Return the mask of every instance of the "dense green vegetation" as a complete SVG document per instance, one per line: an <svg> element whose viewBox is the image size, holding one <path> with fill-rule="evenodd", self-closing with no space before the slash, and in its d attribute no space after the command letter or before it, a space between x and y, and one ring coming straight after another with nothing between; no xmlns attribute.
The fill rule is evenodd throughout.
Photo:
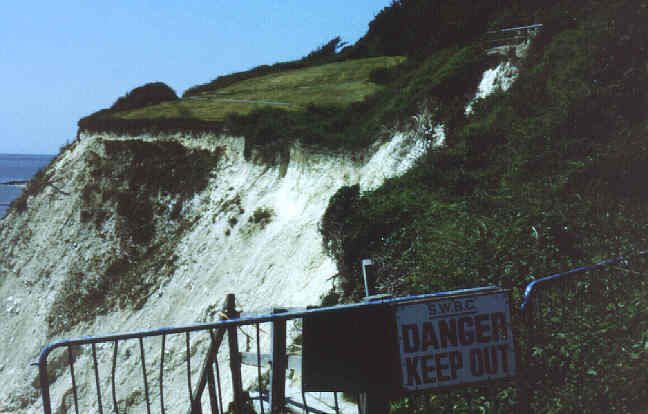
<svg viewBox="0 0 648 414"><path fill-rule="evenodd" d="M135 88L124 96L117 99L110 109L115 111L126 110L153 105L163 102L177 100L178 98L175 92L167 85L161 82L156 82L152 83L148 83L140 87Z"/></svg>
<svg viewBox="0 0 648 414"><path fill-rule="evenodd" d="M648 247L646 210L648 198L644 181L648 173L646 94L648 87L648 30L642 22L648 15L647 5L631 1L603 3L593 1L574 3L556 1L543 3L544 9L535 10L532 2L524 2L527 13L545 25L522 65L520 77L507 93L496 93L475 105L475 114L467 118L449 103L448 96L462 96L461 83L442 82L439 87L426 91L428 101L440 102L440 120L448 118L446 147L429 154L416 168L369 193L360 193L358 187L343 187L332 200L322 223L323 240L337 262L345 300L356 300L363 295L360 262L370 256L378 265L378 291L396 294L420 293L496 284L512 290L515 305L521 302L524 287L534 279L619 254L627 254ZM559 331L555 323L528 359L523 358L526 380L545 394L532 403L533 412L641 412L648 404L641 391L648 383L646 371L648 328L644 310L647 288L645 278L631 279L629 274L645 275L646 265L640 262L628 272L611 269L577 283L581 294L562 297L575 308L547 316L559 320L571 318ZM462 412L491 408L488 399L473 392L471 409L459 393L447 399L429 395L406 399L393 406L399 412L426 412L450 407ZM499 411L508 413L518 397L515 389L498 389ZM421 2L401 1L381 13L384 18ZM492 19L514 16L515 10L503 8ZM523 350L532 346L521 329L519 337ZM421 73L404 81L413 82L425 75ZM576 385L585 381L584 390Z"/></svg>

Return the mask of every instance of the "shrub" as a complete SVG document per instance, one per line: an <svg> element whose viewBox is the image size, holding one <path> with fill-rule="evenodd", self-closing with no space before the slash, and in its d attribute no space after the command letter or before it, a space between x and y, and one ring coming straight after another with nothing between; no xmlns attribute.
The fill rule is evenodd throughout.
<svg viewBox="0 0 648 414"><path fill-rule="evenodd" d="M101 226L107 215L103 206L112 204L116 205L117 231L122 240L127 243L133 242L137 246L147 246L155 236L155 210L161 208L153 202L158 195L170 195L176 200L169 208L169 217L174 220L179 219L184 201L207 186L212 170L216 167L222 153L222 148L213 152L202 150L190 150L176 142L145 142L133 140L131 141L105 141L104 145L107 158L97 158L92 161L89 173L93 180L83 188L82 195L83 209L82 222L88 222L94 218L97 228ZM119 177L116 183L114 177Z"/></svg>
<svg viewBox="0 0 648 414"><path fill-rule="evenodd" d="M223 131L223 122L217 121L207 121L190 118L166 118L144 119L127 119L112 117L113 112L108 109L103 109L80 119L77 124L80 130L94 132L112 132L134 136L144 133L161 133L166 132L170 133L180 131L186 133L191 133L210 132L217 133Z"/></svg>
<svg viewBox="0 0 648 414"><path fill-rule="evenodd" d="M118 228L118 232L127 235L135 243L139 245L149 243L153 237L155 230L155 226L153 220L153 205L150 198L151 196L145 191L125 191L120 193L117 197L117 212L124 220Z"/></svg>
<svg viewBox="0 0 648 414"><path fill-rule="evenodd" d="M116 101L110 108L111 111L117 111L133 109L156 104L167 101L173 101L179 99L175 92L163 82L156 82L152 83L148 83L142 86L136 88L116 100Z"/></svg>
<svg viewBox="0 0 648 414"><path fill-rule="evenodd" d="M305 61L321 64L329 62L331 58L335 56L338 50L342 48L348 44L347 42L343 42L339 36L338 36L311 52L302 60Z"/></svg>
<svg viewBox="0 0 648 414"><path fill-rule="evenodd" d="M254 212L248 219L248 223L258 225L262 230L266 225L271 222L272 218L275 214L274 210L272 208L258 207Z"/></svg>

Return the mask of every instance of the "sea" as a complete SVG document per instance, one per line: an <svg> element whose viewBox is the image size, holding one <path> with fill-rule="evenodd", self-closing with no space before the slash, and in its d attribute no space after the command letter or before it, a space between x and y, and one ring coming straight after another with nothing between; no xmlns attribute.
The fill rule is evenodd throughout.
<svg viewBox="0 0 648 414"><path fill-rule="evenodd" d="M4 217L10 203L22 193L24 186L7 184L5 183L14 182L27 182L35 175L38 170L48 165L55 156L51 155L27 154L0 154L0 219Z"/></svg>

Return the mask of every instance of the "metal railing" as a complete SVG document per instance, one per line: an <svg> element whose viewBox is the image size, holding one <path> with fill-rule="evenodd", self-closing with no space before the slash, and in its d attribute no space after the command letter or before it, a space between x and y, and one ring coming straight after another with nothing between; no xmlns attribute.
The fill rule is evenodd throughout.
<svg viewBox="0 0 648 414"><path fill-rule="evenodd" d="M39 378L44 414L54 413L53 403L58 403L56 412L62 407L64 412L73 408L75 413L83 412L77 376L78 355L85 353L92 355L86 360L92 367L85 367L92 377L83 388L84 400L88 401L89 395L94 394L92 408L101 414L111 412L118 413L127 411L127 406L138 399L140 404L145 405L147 414L154 411L164 413L168 410L166 397L170 387L165 383L167 344L174 338L183 337L185 351L186 380L185 389L188 412L194 414L203 412L203 394L206 389L211 413L231 412L223 395L223 372L230 371L233 394L231 407L234 412L247 412L255 401L261 413L274 412L284 405L291 405L309 413L324 414L329 412L309 406L305 391L301 392L301 401L286 397L283 390L286 368L291 365L291 357L285 356L286 342L285 321L304 318L310 315L337 312L353 309L363 309L383 307L405 302L412 302L444 297L459 292L455 291L390 299L381 299L360 303L277 313L242 318L234 309L234 295L229 295L220 314L221 320L210 323L63 340L51 343L42 350L38 360ZM136 391L129 389L130 393L128 398L118 398L120 382L119 378L120 360L126 357L120 353L124 343L137 341L141 374L141 381ZM204 357L197 382L192 376L192 336L207 335L209 345ZM256 352L251 353L239 351L237 330L244 326L254 326L255 332ZM272 324L272 356L261 354L260 326L263 322ZM241 364L251 364L257 367L257 384L246 391L242 389ZM68 374L71 392L58 393L59 401L52 401L51 384L65 379L57 378L55 372ZM155 340L159 341L159 365L155 374L147 363L146 347ZM229 366L224 368L218 357L226 333L228 340ZM271 361L269 393L265 388L262 367L267 365ZM57 350L63 350L68 356L59 355L51 366L47 359ZM334 405L330 407L331 411L340 412L337 393L332 394ZM110 368L101 367L99 353L110 360ZM129 348L125 353L133 356ZM174 384L174 392L179 387ZM152 401L155 395L157 402Z"/></svg>
<svg viewBox="0 0 648 414"><path fill-rule="evenodd" d="M67 352L67 370L71 387L71 392L61 394L58 408L74 409L75 414L82 412L75 363L78 356L84 352L79 347L88 347L92 357L90 370L94 378L94 390L84 389L86 396L94 392L94 408L101 414L108 412L128 412L129 399L118 399L120 356L120 350L126 342L137 341L139 346L139 363L141 367L141 382L137 390L129 389L130 395L139 395L145 404L147 413L156 412L165 413L168 409L165 399L165 359L169 350L167 345L172 337L184 337L186 373L186 411L194 414L203 412L203 395L206 388L211 413L223 413L231 410L223 396L223 373L228 370L231 374L233 396L234 412L246 412L253 400L258 400L261 414L265 412L264 401L268 401L268 394L263 386L261 359L268 357L261 354L260 325L265 322L285 323L286 317L271 314L257 317L241 318L234 306L234 295L228 295L218 321L213 323L159 329L71 339L50 343L41 353L37 362L44 414L53 413L53 404L50 386L53 381L52 372L48 372L48 357L59 348ZM258 366L256 397L250 397L250 393L243 390L241 371L241 355L238 344L238 329L246 325L254 325L256 333L256 361L247 363ZM208 335L209 344L197 380L192 379L192 344L192 335ZM102 389L107 388L101 376L97 351L98 345L107 345L110 354L109 385L108 399ZM154 340L159 340L159 369L154 373L148 365L145 350L145 339L149 344ZM224 368L217 358L226 333L228 338L229 366ZM157 398L159 406L153 404L151 383L154 379L157 383ZM284 403L300 406L298 402L288 399ZM320 409L309 412L324 414ZM60 366L60 358L54 361ZM57 365L56 370L61 371L61 367Z"/></svg>
<svg viewBox="0 0 648 414"><path fill-rule="evenodd" d="M491 48L501 46L508 46L521 43L529 39L530 35L543 28L543 24L532 24L534 25L523 26L504 28L487 32L482 39L482 42L485 47Z"/></svg>
<svg viewBox="0 0 648 414"><path fill-rule="evenodd" d="M619 380L631 382L632 373L646 377L638 360L648 344L648 332L639 329L645 320L646 294L648 290L646 275L648 268L648 249L631 255L610 259L536 280L527 286L521 308L527 331L523 337L524 345L523 358L525 369L520 381L522 387L521 412L538 412L541 402L546 410L548 405L561 412L629 412L636 397L631 387L620 393Z"/></svg>

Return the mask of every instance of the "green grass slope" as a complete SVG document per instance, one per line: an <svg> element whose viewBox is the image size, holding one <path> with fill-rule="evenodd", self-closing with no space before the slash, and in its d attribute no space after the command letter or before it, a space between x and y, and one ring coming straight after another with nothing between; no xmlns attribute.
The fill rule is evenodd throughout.
<svg viewBox="0 0 648 414"><path fill-rule="evenodd" d="M346 107L352 103L361 101L383 87L369 80L371 72L380 68L384 69L392 67L404 61L403 57L379 57L340 62L286 71L240 81L222 88L215 89L182 99L178 101L168 102L128 111L117 112L112 116L127 119L147 119L166 117L184 117L209 121L222 120L230 113L245 114L262 107L275 106L285 110L295 111L302 110L308 105L314 105Z"/></svg>

